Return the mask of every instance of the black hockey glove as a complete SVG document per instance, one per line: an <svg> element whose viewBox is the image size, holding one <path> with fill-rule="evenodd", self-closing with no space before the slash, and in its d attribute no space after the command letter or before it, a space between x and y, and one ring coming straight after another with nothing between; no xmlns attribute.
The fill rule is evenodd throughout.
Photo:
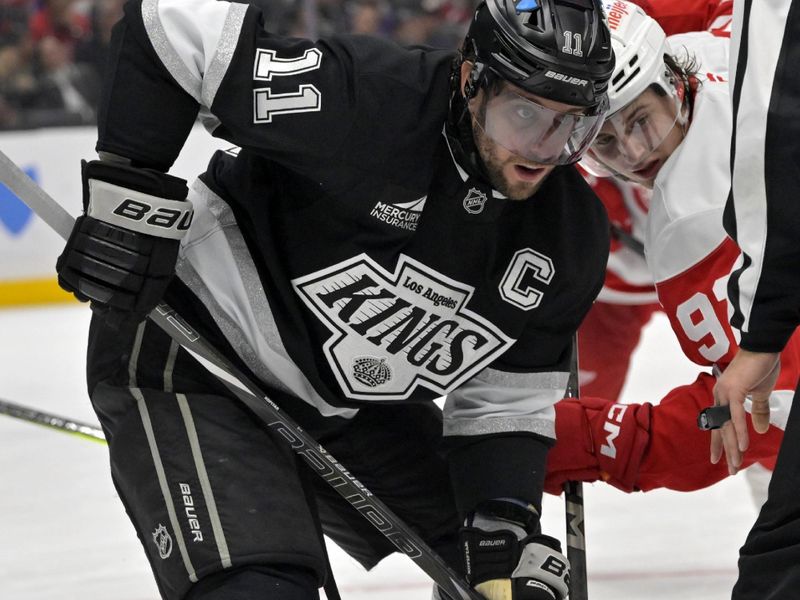
<svg viewBox="0 0 800 600"><path fill-rule="evenodd" d="M469 517L459 536L467 581L479 592L490 600L563 600L568 596L569 574L569 561L562 555L559 540L539 533L539 517L534 508L514 500L498 499L485 503Z"/></svg>
<svg viewBox="0 0 800 600"><path fill-rule="evenodd" d="M83 161L82 168L84 214L78 218L56 266L60 287L75 294L79 301L90 301L93 311L114 328L139 324L160 301L173 275L181 239L188 230L192 217L192 205L186 201L188 190L184 180L149 169L142 169L106 161Z"/></svg>

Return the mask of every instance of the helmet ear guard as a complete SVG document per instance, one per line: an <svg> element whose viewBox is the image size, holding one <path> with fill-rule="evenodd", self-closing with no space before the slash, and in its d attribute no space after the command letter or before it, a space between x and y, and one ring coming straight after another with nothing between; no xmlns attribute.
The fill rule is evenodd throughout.
<svg viewBox="0 0 800 600"><path fill-rule="evenodd" d="M484 81L485 77L485 65L479 61L474 61L471 68L464 86L464 97L469 101L475 97Z"/></svg>

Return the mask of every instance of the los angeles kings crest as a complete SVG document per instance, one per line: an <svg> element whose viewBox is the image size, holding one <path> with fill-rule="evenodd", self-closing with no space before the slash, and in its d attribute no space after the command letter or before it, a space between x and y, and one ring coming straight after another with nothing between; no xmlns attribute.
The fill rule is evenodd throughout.
<svg viewBox="0 0 800 600"><path fill-rule="evenodd" d="M330 329L332 335L324 345L325 355L343 391L352 399L406 400L419 385L440 394L445 394L476 373L505 351L514 341L481 316L465 308L474 291L472 287L455 281L406 256L401 256L393 274L387 271L364 254L292 281L304 304Z"/></svg>

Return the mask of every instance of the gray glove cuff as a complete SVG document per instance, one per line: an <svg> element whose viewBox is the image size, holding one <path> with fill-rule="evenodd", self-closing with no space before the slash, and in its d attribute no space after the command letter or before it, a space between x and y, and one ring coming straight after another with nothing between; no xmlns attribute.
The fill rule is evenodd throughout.
<svg viewBox="0 0 800 600"><path fill-rule="evenodd" d="M512 531L521 542L528 534L524 528L520 524L498 518L492 515L486 515L480 512L476 512L467 522L467 526L473 527L487 532L508 531Z"/></svg>
<svg viewBox="0 0 800 600"><path fill-rule="evenodd" d="M193 208L190 202L178 200L172 200L148 194L96 179L88 179L89 199L86 211L87 216L129 230L152 236L177 240L182 239L188 230L192 220Z"/></svg>

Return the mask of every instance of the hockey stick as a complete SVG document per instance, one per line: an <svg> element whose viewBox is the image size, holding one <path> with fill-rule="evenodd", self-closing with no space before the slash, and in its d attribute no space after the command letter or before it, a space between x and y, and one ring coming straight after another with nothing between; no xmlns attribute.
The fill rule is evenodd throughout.
<svg viewBox="0 0 800 600"><path fill-rule="evenodd" d="M5 400L0 399L0 414L31 423L44 426L92 441L102 443L106 443L105 437L101 429L96 426L62 417Z"/></svg>
<svg viewBox="0 0 800 600"><path fill-rule="evenodd" d="M645 248L643 243L637 239L630 233L627 232L619 226L612 222L610 225L611 235L618 240L625 246L630 249L643 259L645 256Z"/></svg>
<svg viewBox="0 0 800 600"><path fill-rule="evenodd" d="M585 542L585 522L583 492L582 482L576 481L569 481L564 484L567 538L567 554L570 564L570 600L588 600L588 584ZM570 366L570 374L566 392L566 396L572 398L579 398L578 351L578 339L576 334L574 338Z"/></svg>
<svg viewBox="0 0 800 600"><path fill-rule="evenodd" d="M182 319L179 314L163 302L149 314L149 318L213 374L278 436L284 439L305 462L401 551L411 558L437 585L453 599L470 600L484 600L483 596L474 590L453 570L411 529L361 483L343 466L267 397L252 381L225 357L220 354ZM69 237L74 221L70 214L34 182L0 150L0 180L65 240Z"/></svg>
<svg viewBox="0 0 800 600"><path fill-rule="evenodd" d="M564 484L566 507L567 537L567 552L571 565L570 600L583 600L587 598L584 524L583 511L582 482L570 481ZM97 426L63 417L5 400L0 399L0 414L30 423L47 427L91 441L106 444L106 439L101 429ZM571 392L570 385L567 387L567 397L575 397ZM571 373L570 384L573 378Z"/></svg>

